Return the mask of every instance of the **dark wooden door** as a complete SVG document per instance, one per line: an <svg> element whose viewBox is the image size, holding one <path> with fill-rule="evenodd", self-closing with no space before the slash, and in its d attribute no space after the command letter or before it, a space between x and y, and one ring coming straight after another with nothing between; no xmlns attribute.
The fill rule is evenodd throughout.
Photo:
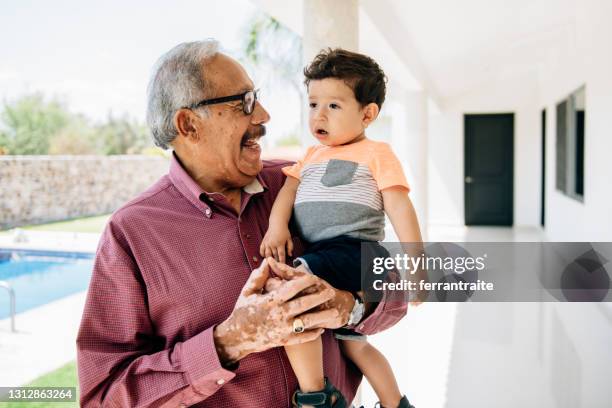
<svg viewBox="0 0 612 408"><path fill-rule="evenodd" d="M464 117L465 144L464 188L465 198L465 225L498 225L509 226L513 224L513 148L514 114L471 114Z"/></svg>

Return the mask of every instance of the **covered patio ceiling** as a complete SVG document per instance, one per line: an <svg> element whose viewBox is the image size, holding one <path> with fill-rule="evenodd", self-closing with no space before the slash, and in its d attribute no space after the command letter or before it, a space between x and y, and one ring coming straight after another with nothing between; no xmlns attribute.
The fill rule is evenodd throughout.
<svg viewBox="0 0 612 408"><path fill-rule="evenodd" d="M471 90L498 81L529 75L537 77L539 66L576 52L578 41L575 22L581 17L581 3L577 0L467 0L463 1L445 0L433 0L426 2L414 0L361 0L359 30L360 50L372 55L381 61L391 78L400 78L399 82L407 89L424 89L439 106ZM280 0L255 0L264 10L301 35L303 31L302 0L288 2Z"/></svg>

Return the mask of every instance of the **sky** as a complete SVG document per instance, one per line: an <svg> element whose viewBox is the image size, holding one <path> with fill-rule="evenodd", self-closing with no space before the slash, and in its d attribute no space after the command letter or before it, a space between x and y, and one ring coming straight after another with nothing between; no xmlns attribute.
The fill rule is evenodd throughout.
<svg viewBox="0 0 612 408"><path fill-rule="evenodd" d="M81 113L95 121L104 120L111 112L115 115L127 114L144 121L146 100L146 88L152 67L158 57L178 43L211 37L217 38L227 53L237 56L244 38L245 25L258 8L248 0L179 0L170 2L158 0L122 0L91 1L63 0L3 0L0 4L0 101L10 101L26 93L41 92L49 98L56 97L65 102L71 111ZM264 104L272 116L268 133L271 139L278 138L294 129L299 122L299 100L282 89L266 89Z"/></svg>

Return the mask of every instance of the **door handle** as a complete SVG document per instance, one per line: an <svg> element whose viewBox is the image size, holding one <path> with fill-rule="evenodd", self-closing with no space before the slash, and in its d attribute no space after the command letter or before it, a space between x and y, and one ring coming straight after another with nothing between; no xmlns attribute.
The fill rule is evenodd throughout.
<svg viewBox="0 0 612 408"><path fill-rule="evenodd" d="M472 177L468 176L466 176L465 179L465 183L470 184L474 181L473 180Z"/></svg>

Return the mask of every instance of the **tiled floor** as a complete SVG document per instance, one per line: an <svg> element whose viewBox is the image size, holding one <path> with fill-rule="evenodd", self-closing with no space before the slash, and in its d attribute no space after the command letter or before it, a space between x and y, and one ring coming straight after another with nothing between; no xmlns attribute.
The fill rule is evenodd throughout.
<svg viewBox="0 0 612 408"><path fill-rule="evenodd" d="M385 354L393 367L402 390L418 408L491 407L499 408L520 406L546 408L571 406L595 407L605 393L612 401L612 388L606 383L612 375L612 347L612 307L602 304L476 303L427 303L410 309L407 316L393 328L369 339ZM0 385L20 385L75 358L75 339L85 296L81 293L18 315L17 334L9 333L9 319L0 320ZM542 240L544 236L538 228L474 228L437 226L428 230L428 242L502 242L517 241L526 242ZM365 381L361 393L361 403L370 408L378 399ZM80 241L84 248L95 249L96 238Z"/></svg>
<svg viewBox="0 0 612 408"><path fill-rule="evenodd" d="M95 252L100 234L90 233L57 232L47 231L29 231L16 229L0 234L0 248L17 249L30 249L60 251L83 252Z"/></svg>
<svg viewBox="0 0 612 408"><path fill-rule="evenodd" d="M76 336L85 300L85 292L76 294L28 311L18 314L16 320L17 333L10 332L10 324L9 319L0 319L0 358L2 369L0 369L0 385L5 386L19 386L27 383L43 374L53 370L76 358Z"/></svg>
<svg viewBox="0 0 612 408"><path fill-rule="evenodd" d="M446 406L446 392L457 310L457 303L425 303L415 307L410 307L407 316L393 328L370 338L371 342L383 352L392 365L401 389L417 407L441 408ZM426 234L428 242L491 242L536 241L541 239L540 229L526 228L473 227L455 226L434 226L429 228ZM367 407L373 406L377 399L369 384L363 382L360 402ZM387 229L386 234L389 241L396 239L392 229Z"/></svg>
<svg viewBox="0 0 612 408"><path fill-rule="evenodd" d="M16 315L16 333L10 332L10 318L0 320L0 386L16 386L25 384L43 374L55 369L76 358L76 336L85 300L86 292L81 292ZM29 231L25 232L14 232L0 235L0 248L29 249L39 249L65 251L95 252L99 236L98 234Z"/></svg>
<svg viewBox="0 0 612 408"><path fill-rule="evenodd" d="M538 227L476 227L437 225L428 227L427 240L431 242L528 242L545 241L545 236L542 230Z"/></svg>
<svg viewBox="0 0 612 408"><path fill-rule="evenodd" d="M511 407L519 406L544 408L563 407L604 407L612 398L612 388L604 384L612 375L612 347L612 308L604 304L535 303L428 303L409 309L407 316L393 328L370 338L371 343L377 346L389 360L396 374L401 389L418 408ZM545 240L540 228L476 228L437 226L428 230L428 242L528 242ZM370 408L378 399L365 380L361 392L361 403Z"/></svg>

